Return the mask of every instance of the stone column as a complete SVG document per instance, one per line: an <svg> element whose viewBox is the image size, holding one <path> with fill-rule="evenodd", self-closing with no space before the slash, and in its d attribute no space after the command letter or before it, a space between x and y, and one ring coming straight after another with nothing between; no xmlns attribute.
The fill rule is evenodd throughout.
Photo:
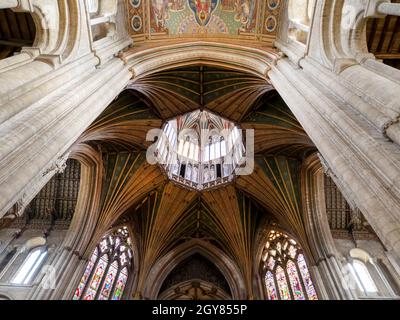
<svg viewBox="0 0 400 320"><path fill-rule="evenodd" d="M301 124L344 187L343 193L357 205L378 234L385 245L390 248L400 257L400 193L396 187L400 163L396 163L396 154L388 151L394 147L376 136L376 132L365 123L362 118L357 118L347 104L344 104L340 96L333 95L329 89L334 81L330 80L329 87L320 85L325 82L324 78L317 74L312 74L308 71L296 68L286 59L282 59L269 73L272 82Z"/></svg>
<svg viewBox="0 0 400 320"><path fill-rule="evenodd" d="M37 36L53 45L40 47L40 54L34 58L18 64L7 64L12 58L4 59L0 65L0 219L15 203L28 203L56 171L59 161L68 154L69 149L82 133L126 86L132 75L122 60L115 57L117 53L131 43L127 34L123 29L107 42L107 47L101 53L103 61L101 68L97 67L99 60L99 50L93 50L89 33L89 25L83 0L71 2L60 10L57 2L51 0L35 1L37 9L49 5L53 14L49 16L38 17L42 26ZM120 24L125 23L123 1L119 1L118 19ZM20 2L25 6L32 1L25 0ZM14 1L6 1L8 5ZM80 29L74 30L74 26Z"/></svg>
<svg viewBox="0 0 400 320"><path fill-rule="evenodd" d="M317 2L309 42L303 50L304 56L299 55L294 49L294 44L285 40L284 34L280 34L277 45L289 58L281 59L269 73L272 83L286 102L316 146L334 174L344 196L362 212L388 250L395 256L397 261L400 257L400 173L400 125L400 105L398 97L400 90L400 71L381 67L377 63L365 65L365 61L370 61L372 56L365 51L366 45L363 35L366 18L372 16L382 1L334 1L322 0ZM285 30L288 21L281 21L281 30ZM383 6L388 9L394 6ZM301 50L298 45L295 50ZM354 11L345 10L350 8Z"/></svg>
<svg viewBox="0 0 400 320"><path fill-rule="evenodd" d="M307 235L312 248L314 264L310 268L320 299L352 299L354 298L350 290L343 286L344 282L343 266L340 261L342 257L336 248L331 232L326 211L325 188L324 181L325 169L321 163L324 161L318 154L313 154L304 161L301 173L302 197L303 209Z"/></svg>

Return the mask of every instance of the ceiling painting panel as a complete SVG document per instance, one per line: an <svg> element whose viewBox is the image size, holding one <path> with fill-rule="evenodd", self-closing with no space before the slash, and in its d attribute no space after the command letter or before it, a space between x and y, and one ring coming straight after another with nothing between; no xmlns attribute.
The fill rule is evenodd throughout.
<svg viewBox="0 0 400 320"><path fill-rule="evenodd" d="M247 40L263 40L267 34L274 39L278 20L280 5L280 0L155 0L127 0L130 35L137 41L146 40L153 40L171 38L197 38L201 37L216 38L227 38Z"/></svg>

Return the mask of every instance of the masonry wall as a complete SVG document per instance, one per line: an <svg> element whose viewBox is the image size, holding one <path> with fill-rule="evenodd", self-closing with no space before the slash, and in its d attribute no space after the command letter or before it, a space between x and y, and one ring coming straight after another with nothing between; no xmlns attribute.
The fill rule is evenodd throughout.
<svg viewBox="0 0 400 320"><path fill-rule="evenodd" d="M1 231L0 234L0 264L2 265L2 269L0 272L0 296L4 296L14 300L26 299L33 287L40 285L45 274L46 268L56 255L65 237L67 230L53 230L46 239L46 246L48 253L44 260L29 284L25 285L16 285L11 283L13 279L29 254L35 248L29 249L26 248L26 244L28 240L38 237L43 237L43 229L37 228L27 229L21 233L21 229L13 228L9 228ZM16 250L11 259L7 259L7 255L16 248ZM10 260L5 265L1 264L6 261L5 259Z"/></svg>

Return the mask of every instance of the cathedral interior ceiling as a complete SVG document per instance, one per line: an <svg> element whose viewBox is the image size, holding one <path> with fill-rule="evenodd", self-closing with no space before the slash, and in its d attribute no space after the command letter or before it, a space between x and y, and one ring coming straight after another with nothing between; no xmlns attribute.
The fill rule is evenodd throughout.
<svg viewBox="0 0 400 320"><path fill-rule="evenodd" d="M55 175L25 210L24 216L13 225L25 227L27 220L59 222L65 227L70 227L77 202L85 198L80 195L80 184L88 194L96 192L96 205L94 233L86 250L87 256L103 236L112 227L129 224L134 230L141 272L137 279L139 287L143 287L156 263L175 248L190 240L202 241L223 252L236 264L248 288L252 287L254 268L253 259L261 234L271 228L282 228L298 240L309 259L313 262L312 244L306 235L303 174L305 160L317 152L316 147L267 77L269 67L279 55L274 48L282 0L126 0L128 31L135 45L118 55L130 68L132 78L127 87L85 131L72 148L67 173ZM234 177L233 181L228 184L200 191L184 187L168 179L161 166L148 164L145 152L153 142L146 139L149 130L160 128L171 118L199 109L206 110L234 122L242 129L255 129L255 166L252 174ZM166 297L210 297L220 290L222 298L232 294L226 279L215 266L200 255L180 262L170 274L160 291ZM393 67L400 67L400 18L389 16L383 19L370 19L366 27L368 50ZM10 56L24 46L32 46L35 40L34 22L29 14L21 14L8 10L0 10L0 59ZM334 236L344 237L350 226L360 232L368 231L368 240L374 233L360 212L354 212L335 188L333 180L326 180L324 186L331 184L330 196L326 191L328 221ZM67 188L71 196L58 203L48 203L58 197L58 186ZM97 166L98 186L92 186L89 172L80 167ZM0 228L12 223L0 218ZM96 161L83 161L85 154ZM166 62L173 55L177 55L170 65ZM218 285L218 289L210 287L209 283ZM173 293L168 288L177 285Z"/></svg>
<svg viewBox="0 0 400 320"><path fill-rule="evenodd" d="M303 158L316 151L314 145L278 94L263 80L249 74L203 66L196 66L162 72L142 78L140 83L123 92L88 129L79 140L80 144L89 144L101 152L105 175L102 189L99 227L96 234L99 238L111 225L126 221L128 216L140 217L137 221L142 249L147 255L140 260L147 265L152 265L161 255L187 238L204 238L221 248L227 248L232 258L242 262L241 269L244 274L252 273L248 264L257 229L263 219L280 225L293 231L299 240L304 240L305 251L307 246L302 216L299 175ZM145 140L147 131L151 128L160 128L167 118L205 106L226 118L235 120L242 128L255 129L255 150L256 158L255 169L252 175L238 177L232 184L205 192L198 192L181 187L169 181L159 166L146 163L145 151L149 143ZM229 103L222 109L216 101L237 101L242 102L231 109ZM98 240L94 237L93 244ZM162 102L167 102L163 108Z"/></svg>
<svg viewBox="0 0 400 320"><path fill-rule="evenodd" d="M186 67L159 72L134 80L129 86L130 89L140 92L145 99L151 102L154 107L156 112L162 119L166 119L201 108L209 110L224 117L234 121L240 121L253 104L267 92L273 89L267 80L248 73L220 68L205 66Z"/></svg>

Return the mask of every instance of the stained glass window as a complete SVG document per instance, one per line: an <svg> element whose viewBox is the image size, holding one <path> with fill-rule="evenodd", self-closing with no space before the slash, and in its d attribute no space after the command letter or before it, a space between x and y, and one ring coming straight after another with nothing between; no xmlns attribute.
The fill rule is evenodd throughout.
<svg viewBox="0 0 400 320"><path fill-rule="evenodd" d="M128 278L133 256L131 248L131 242L127 226L109 233L103 238L95 249L87 265L83 275L75 292L73 300L120 300L123 294Z"/></svg>
<svg viewBox="0 0 400 320"><path fill-rule="evenodd" d="M118 278L115 290L113 295L112 300L120 300L123 292L126 285L127 279L127 271L125 267L121 272Z"/></svg>
<svg viewBox="0 0 400 320"><path fill-rule="evenodd" d="M317 300L318 298L301 248L296 241L285 234L281 232L272 230L268 236L268 240L266 244L262 255L263 265L262 269L265 274L265 282L268 299L273 300L281 299L282 300Z"/></svg>
<svg viewBox="0 0 400 320"><path fill-rule="evenodd" d="M115 261L110 267L102 287L100 295L99 300L108 300L111 294L112 287L118 272L118 263Z"/></svg>
<svg viewBox="0 0 400 320"><path fill-rule="evenodd" d="M303 280L306 290L307 293L310 300L318 300L317 295L313 284L304 258L303 254L299 254L298 259L298 264Z"/></svg>
<svg viewBox="0 0 400 320"><path fill-rule="evenodd" d="M266 285L267 289L267 292L269 300L277 300L279 299L277 294L275 285L274 278L273 274L269 271L266 273L265 280Z"/></svg>
<svg viewBox="0 0 400 320"><path fill-rule="evenodd" d="M276 270L276 277L278 285L280 296L282 300L290 300L291 298L289 290L285 273L281 266L278 266Z"/></svg>
<svg viewBox="0 0 400 320"><path fill-rule="evenodd" d="M86 300L94 300L101 281L102 279L108 264L108 257L106 256L102 256L96 266L95 271L90 282L89 287L86 292L83 299Z"/></svg>
<svg viewBox="0 0 400 320"><path fill-rule="evenodd" d="M91 273L95 263L97 260L98 252L97 248L96 248L93 254L86 267L85 271L77 288L75 294L73 298L75 300L79 300L81 296L89 277Z"/></svg>
<svg viewBox="0 0 400 320"><path fill-rule="evenodd" d="M297 270L296 266L292 260L289 260L287 264L287 271L293 294L295 300L304 300L305 298L300 281Z"/></svg>

